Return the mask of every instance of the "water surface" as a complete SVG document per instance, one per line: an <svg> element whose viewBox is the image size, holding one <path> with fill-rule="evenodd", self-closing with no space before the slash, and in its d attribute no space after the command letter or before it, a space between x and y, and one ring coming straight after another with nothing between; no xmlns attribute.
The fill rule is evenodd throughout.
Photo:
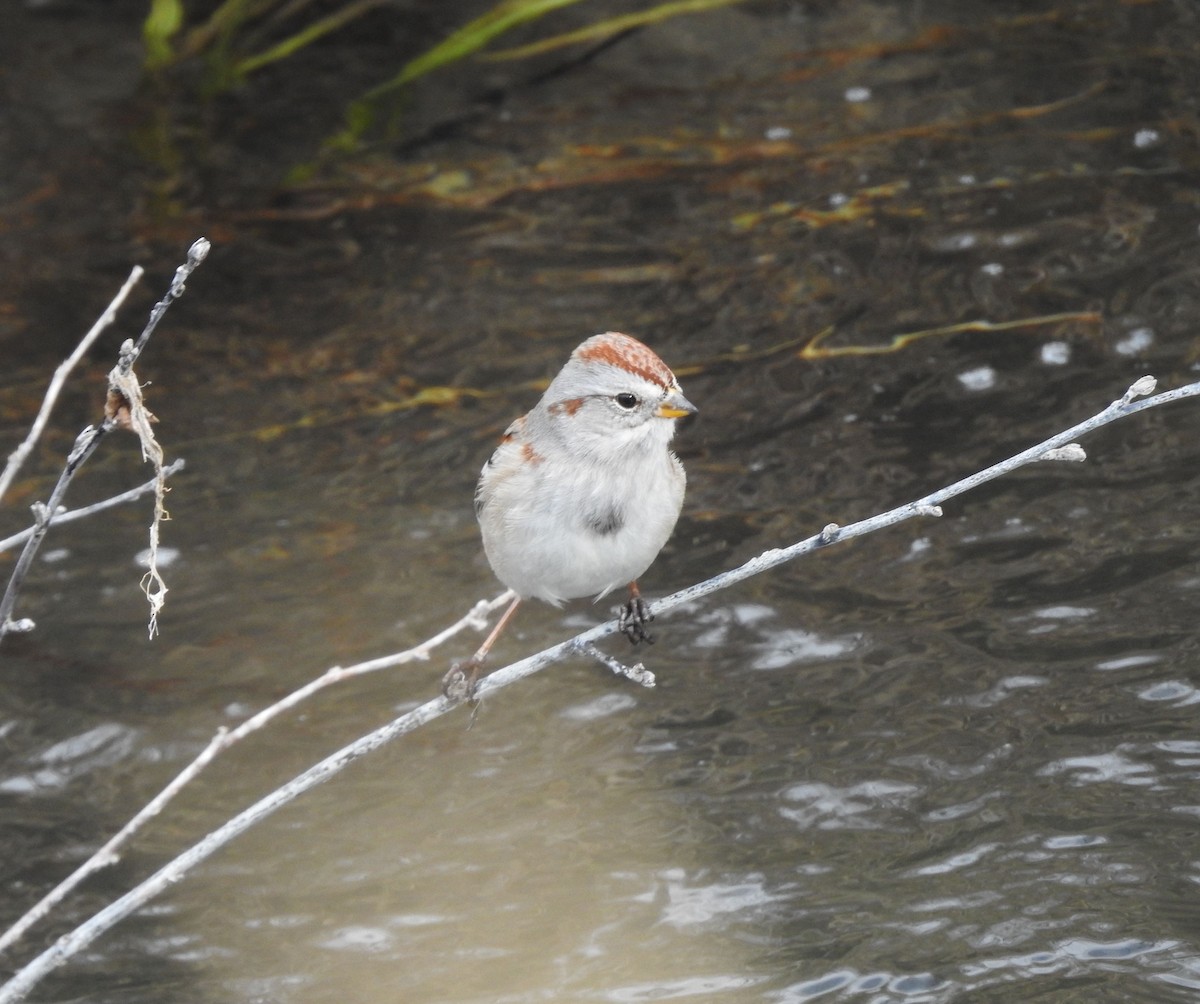
<svg viewBox="0 0 1200 1004"><path fill-rule="evenodd" d="M580 339L610 327L641 335L675 368L702 414L679 434L690 494L676 535L642 585L657 595L819 530L907 502L1096 412L1146 372L1170 387L1196 379L1196 11L1185 3L748 5L637 33L560 74L531 84L527 68L490 68L506 89L480 112L478 78L467 68L415 92L408 141L303 194L271 195L269 172L309 143L296 95L329 90L307 108L316 132L353 87L336 75L245 96L239 131L217 133L210 156L228 166L185 192L185 220L164 226L139 211L139 168L120 130L136 84L111 47L88 44L106 12L8 13L17 37L63 46L92 77L24 64L6 85L31 136L4 187L0 434L17 443L54 365L139 258L152 273L125 325L86 365L3 517L16 529L80 425L95 418L113 353L200 230L216 245L140 364L164 445L189 463L170 496L168 599L159 639L147 641L137 581L148 513L131 508L53 532L19 610L40 626L0 651L0 921L8 922L123 823L214 734L325 670L413 645L497 588L480 553L470 492L490 445ZM488 700L470 731L464 711L397 742L265 821L43 983L32 999L48 1001L848 1002L1191 1000L1200 982L1196 862L1200 444L1187 403L1111 426L1087 440L1088 464L1037 465L947 505L945 515L830 549L663 619L645 659L660 683L644 691L591 664L571 661ZM474 647L468 636L434 660L343 684L223 757L136 841L119 865L95 879L4 961L11 969L258 797L343 744L435 694L447 661ZM584 604L561 611L531 604L496 653L497 664L546 647L608 613ZM130 443L109 447L77 482L72 502L102 497L146 476Z"/></svg>

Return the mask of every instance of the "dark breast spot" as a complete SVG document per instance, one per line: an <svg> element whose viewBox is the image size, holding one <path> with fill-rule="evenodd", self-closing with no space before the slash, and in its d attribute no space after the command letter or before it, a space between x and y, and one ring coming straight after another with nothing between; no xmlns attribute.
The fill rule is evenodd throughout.
<svg viewBox="0 0 1200 1004"><path fill-rule="evenodd" d="M615 505L606 509L590 512L587 517L587 526L594 532L602 536L607 536L617 532L623 528L626 522L624 512Z"/></svg>

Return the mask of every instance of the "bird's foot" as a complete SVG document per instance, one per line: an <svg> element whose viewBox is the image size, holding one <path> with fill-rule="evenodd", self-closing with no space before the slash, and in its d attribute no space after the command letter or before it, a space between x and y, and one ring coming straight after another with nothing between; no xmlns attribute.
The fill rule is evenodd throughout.
<svg viewBox="0 0 1200 1004"><path fill-rule="evenodd" d="M654 618L646 601L638 594L633 594L619 611L618 628L629 640L634 646L644 641L651 645L655 640L647 630L647 626Z"/></svg>
<svg viewBox="0 0 1200 1004"><path fill-rule="evenodd" d="M441 689L443 696L454 703L475 702L479 673L483 661L475 657L453 663L441 681Z"/></svg>

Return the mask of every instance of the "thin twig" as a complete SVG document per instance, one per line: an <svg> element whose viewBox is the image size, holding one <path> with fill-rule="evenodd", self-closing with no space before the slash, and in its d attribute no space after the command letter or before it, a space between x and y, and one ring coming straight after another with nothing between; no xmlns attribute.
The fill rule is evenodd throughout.
<svg viewBox="0 0 1200 1004"><path fill-rule="evenodd" d="M487 627L487 615L512 601L512 591L506 591L495 599L479 601L459 620L420 644L403 652L345 667L332 667L319 677L244 721L234 729L220 728L203 750L156 796L116 834L88 859L31 908L0 937L0 953L12 946L33 925L45 916L88 876L119 860L119 852L144 825L160 813L166 805L218 755L283 713L328 686L346 679L409 662L428 659L432 650L468 627L480 631Z"/></svg>
<svg viewBox="0 0 1200 1004"><path fill-rule="evenodd" d="M308 790L340 772L344 767L395 739L453 710L458 704L440 696L342 748L231 819L28 963L0 991L0 1004L15 1004L46 975L124 918L182 878L190 870L247 829ZM654 614L660 614L737 583L801 555L914 517L938 515L941 503L1037 460L1048 452L1072 444L1080 436L1132 414L1178 400L1200 396L1200 382L1136 402L1136 398L1153 391L1154 380L1144 376L1125 395L1098 414L1009 459L922 498L879 515L840 528L834 523L812 536L789 547L767 551L739 567L679 591L652 604ZM488 675L477 685L476 696L480 698L529 676L621 629L614 619Z"/></svg>
<svg viewBox="0 0 1200 1004"><path fill-rule="evenodd" d="M207 256L211 246L205 238L199 238L189 249L186 263L177 268L166 294L153 308L148 321L136 343L127 342L122 346L119 363L110 375L110 385L105 417L100 426L88 426L79 435L47 503L34 505L35 525L18 559L0 604L0 641L14 629L12 614L18 594L35 556L59 509L74 475L95 451L106 434L125 425L148 426L149 420L138 406L141 395L129 396L128 380L134 364L169 306L184 293L186 280ZM161 464L156 464L156 527L161 514L161 498L164 490ZM152 606L152 621L157 612L154 596L147 590ZM143 451L148 448L143 434Z"/></svg>
<svg viewBox="0 0 1200 1004"><path fill-rule="evenodd" d="M199 265L203 263L211 249L211 244L206 238L200 237L189 248L186 262L177 268L166 294L152 309L147 323L127 359L123 356L121 362L122 371L127 374L137 360L169 306L185 292L187 280Z"/></svg>
<svg viewBox="0 0 1200 1004"><path fill-rule="evenodd" d="M72 510L62 510L55 515L54 522L58 525L88 517L102 511L139 498L154 490L159 479L155 478L110 498ZM26 541L35 531L37 527L30 527L0 541L0 554ZM169 477L184 469L186 462L182 459L177 459L163 469L163 477Z"/></svg>
<svg viewBox="0 0 1200 1004"><path fill-rule="evenodd" d="M602 664L616 675L623 676L640 685L649 688L656 687L656 679L653 673L646 669L642 663L637 663L632 666L628 666L601 650L590 642L579 642L577 650Z"/></svg>
<svg viewBox="0 0 1200 1004"><path fill-rule="evenodd" d="M0 475L0 499L4 496L23 463L40 437L48 421L50 413L68 376L103 331L115 321L116 315L131 291L145 272L140 266L135 266L123 286L67 359L56 369L39 411L26 438L9 457L6 467Z"/></svg>

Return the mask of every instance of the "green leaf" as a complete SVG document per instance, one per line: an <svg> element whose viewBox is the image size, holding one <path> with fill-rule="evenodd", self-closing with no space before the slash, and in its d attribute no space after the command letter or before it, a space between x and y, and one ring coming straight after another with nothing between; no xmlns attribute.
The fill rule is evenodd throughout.
<svg viewBox="0 0 1200 1004"><path fill-rule="evenodd" d="M362 135L357 126L370 122L370 115L364 115L362 105L373 103L386 96L399 90L412 81L434 70L472 55L496 37L526 22L542 16L554 10L574 4L581 0L503 0L488 12L454 32L442 42L404 65L396 76L370 90L359 99L356 120L347 123L347 128L337 139L339 145L351 144Z"/></svg>
<svg viewBox="0 0 1200 1004"><path fill-rule="evenodd" d="M151 70L159 68L170 62L173 56L171 40L181 27L184 19L184 10L182 0L151 0L150 10L143 24L142 34L146 52L145 63L146 68Z"/></svg>
<svg viewBox="0 0 1200 1004"><path fill-rule="evenodd" d="M484 58L492 60L512 60L525 58L582 42L597 42L629 30L661 22L680 15L704 11L741 3L745 0L672 0L644 10L599 21L572 32L561 34L522 46L488 54Z"/></svg>
<svg viewBox="0 0 1200 1004"><path fill-rule="evenodd" d="M234 68L235 75L244 76L268 64L285 58L382 4L385 0L358 0L339 9L333 13L314 22L304 29L263 52L241 60Z"/></svg>

